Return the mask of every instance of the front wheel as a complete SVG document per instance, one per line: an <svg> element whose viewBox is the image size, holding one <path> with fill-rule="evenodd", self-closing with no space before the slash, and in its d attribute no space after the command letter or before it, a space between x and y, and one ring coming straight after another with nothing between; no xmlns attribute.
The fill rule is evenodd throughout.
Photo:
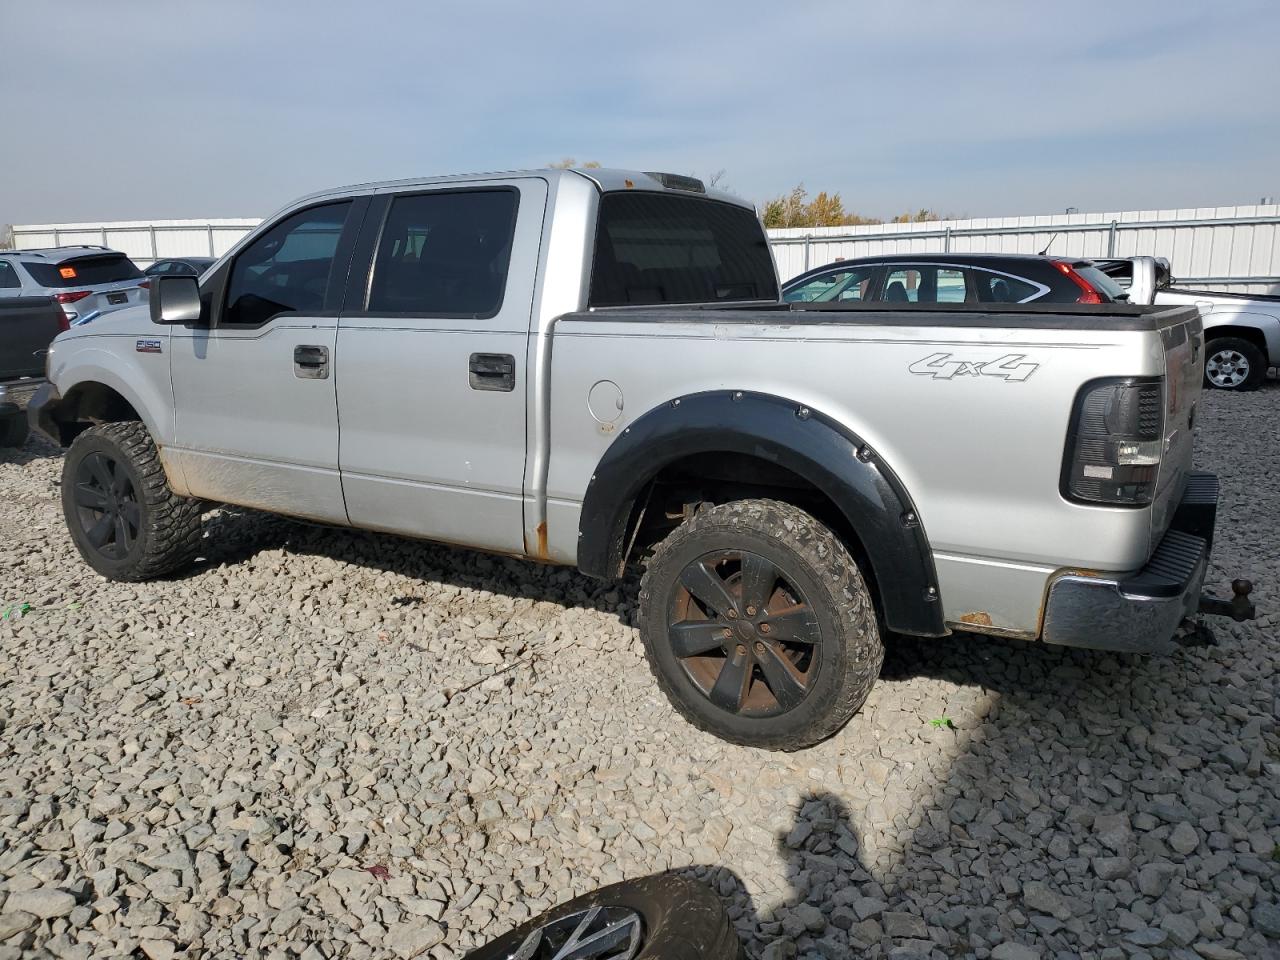
<svg viewBox="0 0 1280 960"><path fill-rule="evenodd" d="M1207 343L1204 373L1206 385L1219 389L1245 391L1257 389L1265 377L1267 362L1263 351L1253 343L1236 337L1222 337L1211 340Z"/></svg>
<svg viewBox="0 0 1280 960"><path fill-rule="evenodd" d="M767 749L795 750L817 743L840 729L861 707L879 674L884 655L871 595L854 559L840 540L814 517L792 505L772 500L745 500L704 509L660 543L642 579L639 609L640 630L650 667L669 700L692 724L731 742Z"/></svg>
<svg viewBox="0 0 1280 960"><path fill-rule="evenodd" d="M76 438L65 456L61 486L64 515L71 537L84 560L96 571L111 580L138 581L155 578L185 566L194 558L201 535L201 502L175 495L168 487L156 447L143 423L133 421L106 424L87 429Z"/></svg>

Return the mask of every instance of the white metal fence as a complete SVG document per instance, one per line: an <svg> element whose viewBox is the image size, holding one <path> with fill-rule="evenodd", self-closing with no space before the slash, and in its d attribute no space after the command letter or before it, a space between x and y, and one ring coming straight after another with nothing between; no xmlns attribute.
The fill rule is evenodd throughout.
<svg viewBox="0 0 1280 960"><path fill-rule="evenodd" d="M1240 292L1280 292L1280 205L1248 206L972 219L921 223L770 230L770 237L780 276L787 280L809 268L840 259L889 253L954 252L1036 253L1046 248L1058 255L1096 257L1145 254L1168 257L1180 282ZM13 227L15 245L20 248L81 244L99 244L123 251L144 267L157 258L188 255L219 256L260 221L253 219L219 219L25 225Z"/></svg>
<svg viewBox="0 0 1280 960"><path fill-rule="evenodd" d="M769 231L780 276L786 279L831 261L871 255L946 252L1038 253L1047 247L1050 254L1083 257L1146 255L1168 257L1178 282L1238 292L1280 293L1280 205L1251 205L1247 206L975 219L917 223L818 228L794 228Z"/></svg>

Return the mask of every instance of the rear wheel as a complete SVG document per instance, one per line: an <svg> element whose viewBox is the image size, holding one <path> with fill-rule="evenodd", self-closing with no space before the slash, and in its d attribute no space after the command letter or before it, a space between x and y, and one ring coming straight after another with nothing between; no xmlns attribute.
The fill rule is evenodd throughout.
<svg viewBox="0 0 1280 960"><path fill-rule="evenodd" d="M1267 362L1263 351L1253 343L1236 337L1224 337L1211 340L1207 343L1204 373L1206 385L1220 389L1242 391L1255 390L1265 377Z"/></svg>
<svg viewBox="0 0 1280 960"><path fill-rule="evenodd" d="M879 674L884 655L870 593L853 557L831 531L799 508L775 500L745 500L705 509L675 530L658 548L646 569L640 594L640 630L651 669L674 706L696 726L732 742L768 749L795 750L821 741L843 726L859 710Z"/></svg>
<svg viewBox="0 0 1280 960"><path fill-rule="evenodd" d="M201 502L177 496L169 489L157 450L145 426L137 422L119 422L90 428L77 436L65 458L61 484L64 515L71 537L85 561L98 572L112 580L137 581L158 577L187 565L194 557L201 535Z"/></svg>

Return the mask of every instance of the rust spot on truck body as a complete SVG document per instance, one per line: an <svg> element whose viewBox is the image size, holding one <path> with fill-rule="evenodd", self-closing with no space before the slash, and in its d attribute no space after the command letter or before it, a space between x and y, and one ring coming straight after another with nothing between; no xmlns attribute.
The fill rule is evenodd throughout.
<svg viewBox="0 0 1280 960"><path fill-rule="evenodd" d="M993 625L992 617L986 612L980 611L962 614L959 619L961 623L979 626L989 627Z"/></svg>
<svg viewBox="0 0 1280 960"><path fill-rule="evenodd" d="M548 533L547 522L544 520L537 525L536 530L537 543L535 550L535 557L542 560L549 560L548 551Z"/></svg>

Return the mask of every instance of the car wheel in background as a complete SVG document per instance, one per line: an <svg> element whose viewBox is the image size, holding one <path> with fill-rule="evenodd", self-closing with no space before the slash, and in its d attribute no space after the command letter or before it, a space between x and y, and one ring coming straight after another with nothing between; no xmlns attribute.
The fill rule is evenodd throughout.
<svg viewBox="0 0 1280 960"><path fill-rule="evenodd" d="M657 548L643 575L639 607L640 633L653 674L673 705L693 724L731 742L767 749L794 750L815 744L839 730L861 707L879 674L884 655L872 599L859 568L846 547L829 529L799 507L773 500L743 500L704 509L676 529Z"/></svg>
<svg viewBox="0 0 1280 960"><path fill-rule="evenodd" d="M1263 351L1249 341L1233 337L1224 337L1211 340L1206 344L1205 361L1205 382L1207 386L1228 390L1244 391L1256 389L1260 385L1266 374L1267 362Z"/></svg>
<svg viewBox="0 0 1280 960"><path fill-rule="evenodd" d="M665 874L613 884L559 905L493 941L466 954L464 960L666 960L685 958L701 960L741 960L744 951L720 900L706 885L682 877Z"/></svg>
<svg viewBox="0 0 1280 960"><path fill-rule="evenodd" d="M76 438L65 457L61 485L64 516L73 541L86 562L102 575L112 580L137 581L158 577L184 566L194 558L201 537L201 501L177 496L169 489L156 447L144 425L136 421L104 424L86 430Z"/></svg>
<svg viewBox="0 0 1280 960"><path fill-rule="evenodd" d="M19 411L11 415L0 414L0 447L17 448L24 446L29 435L30 430L25 411Z"/></svg>

